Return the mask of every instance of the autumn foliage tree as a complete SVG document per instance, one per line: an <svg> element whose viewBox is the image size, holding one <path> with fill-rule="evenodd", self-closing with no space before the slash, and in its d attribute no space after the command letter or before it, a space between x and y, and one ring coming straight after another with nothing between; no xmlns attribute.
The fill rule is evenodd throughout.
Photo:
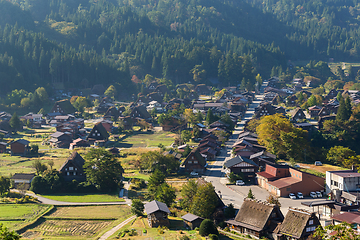
<svg viewBox="0 0 360 240"><path fill-rule="evenodd" d="M256 127L256 131L258 135L259 143L267 148L267 150L278 156L286 157L293 160L301 161L304 149L309 149L307 138L307 131L294 127L291 122L280 114L276 114L274 115L265 116L260 120L260 124Z"/></svg>

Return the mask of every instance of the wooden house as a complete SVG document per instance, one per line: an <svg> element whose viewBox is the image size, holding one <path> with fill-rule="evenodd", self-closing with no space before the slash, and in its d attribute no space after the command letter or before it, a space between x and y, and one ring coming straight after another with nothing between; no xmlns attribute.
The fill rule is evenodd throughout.
<svg viewBox="0 0 360 240"><path fill-rule="evenodd" d="M50 135L51 139L49 140L50 144L52 147L61 148L69 148L70 144L72 141L72 137L71 133L69 134L62 132L56 132Z"/></svg>
<svg viewBox="0 0 360 240"><path fill-rule="evenodd" d="M145 120L146 121L151 121L152 119L151 115L147 111L145 106L137 106L133 108L130 114L131 117L134 118L140 118Z"/></svg>
<svg viewBox="0 0 360 240"><path fill-rule="evenodd" d="M205 148L201 150L200 151L201 154L205 156L206 156L206 160L214 160L216 159L217 151L210 147L206 147L208 148Z"/></svg>
<svg viewBox="0 0 360 240"><path fill-rule="evenodd" d="M314 105L316 106L309 107L308 110L311 118L317 118L319 115L319 113L321 109L321 107Z"/></svg>
<svg viewBox="0 0 360 240"><path fill-rule="evenodd" d="M170 224L168 217L168 214L170 214L170 211L165 203L160 202L155 200L152 201L144 205L146 214L147 214L147 219L150 227L155 228L161 226L169 226Z"/></svg>
<svg viewBox="0 0 360 240"><path fill-rule="evenodd" d="M204 219L200 217L190 213L187 213L187 214L181 217L183 219L185 227L189 227L192 231L193 230L198 227L199 229L200 225Z"/></svg>
<svg viewBox="0 0 360 240"><path fill-rule="evenodd" d="M26 140L22 139L18 139L20 140L12 141L14 142L10 143L11 153L13 155L19 155L24 156L28 154L30 150L29 144L30 142Z"/></svg>
<svg viewBox="0 0 360 240"><path fill-rule="evenodd" d="M3 142L0 142L0 153L5 153L6 151L6 149L7 143Z"/></svg>
<svg viewBox="0 0 360 240"><path fill-rule="evenodd" d="M262 104L257 110L254 117L259 118L263 116L272 115L276 113L274 108L271 104L265 103L266 104Z"/></svg>
<svg viewBox="0 0 360 240"><path fill-rule="evenodd" d="M285 239L289 240L306 239L314 233L316 229L320 224L320 221L314 212L310 212L300 209L293 208L289 208L289 210L279 228L277 235Z"/></svg>
<svg viewBox="0 0 360 240"><path fill-rule="evenodd" d="M96 124L95 124L93 128L89 134L86 139L87 140L91 143L93 143L98 140L104 140L105 142L108 141L109 135L109 134L104 127L101 122Z"/></svg>
<svg viewBox="0 0 360 240"><path fill-rule="evenodd" d="M298 98L297 99L296 95L292 95L286 98L286 102L287 106L295 106Z"/></svg>
<svg viewBox="0 0 360 240"><path fill-rule="evenodd" d="M199 95L210 95L211 93L211 89L210 91L209 87L204 84L197 84L199 85L195 86L195 92Z"/></svg>
<svg viewBox="0 0 360 240"><path fill-rule="evenodd" d="M120 113L119 110L114 106L112 106L108 108L103 117L103 119L107 120L118 119L119 115L120 117Z"/></svg>
<svg viewBox="0 0 360 240"><path fill-rule="evenodd" d="M250 180L254 180L255 176L255 172L256 173L258 169L258 165L253 161L249 159L244 157L237 156L228 160L224 163L224 167L226 168L225 172L229 174L232 172L232 173L237 174L242 174L245 178Z"/></svg>
<svg viewBox="0 0 360 240"><path fill-rule="evenodd" d="M170 93L166 85L162 84L163 85L159 85L155 88L154 92L156 92L163 98L167 92L168 95Z"/></svg>
<svg viewBox="0 0 360 240"><path fill-rule="evenodd" d="M306 116L301 108L300 109L299 107L295 109L290 112L290 116L291 114L290 120L293 121L298 122L306 119Z"/></svg>
<svg viewBox="0 0 360 240"><path fill-rule="evenodd" d="M279 206L265 202L253 199L244 199L244 201L235 218L236 219L226 221L226 222L230 229L234 230L246 235L248 234L256 238L267 237L272 234L276 227L283 221L284 217L280 210Z"/></svg>
<svg viewBox="0 0 360 240"><path fill-rule="evenodd" d="M56 102L55 103L53 107L50 112L51 113L59 113L63 115L69 114L73 114L77 111L75 109L68 99L64 99Z"/></svg>
<svg viewBox="0 0 360 240"><path fill-rule="evenodd" d="M76 151L75 150L60 168L59 171L63 177L65 181L69 181L76 180L79 182L85 181L86 179L85 172L84 174L83 166L85 162L83 158Z"/></svg>
<svg viewBox="0 0 360 240"><path fill-rule="evenodd" d="M29 174L23 173L15 173L11 178L12 181L14 181L14 187L16 188L20 188L24 190L29 190L31 185L31 183L36 174L33 173Z"/></svg>
<svg viewBox="0 0 360 240"><path fill-rule="evenodd" d="M203 172L205 169L206 161L199 151L198 149L193 149L186 158L181 165L181 166L185 168L185 171L190 172L194 171L197 172Z"/></svg>

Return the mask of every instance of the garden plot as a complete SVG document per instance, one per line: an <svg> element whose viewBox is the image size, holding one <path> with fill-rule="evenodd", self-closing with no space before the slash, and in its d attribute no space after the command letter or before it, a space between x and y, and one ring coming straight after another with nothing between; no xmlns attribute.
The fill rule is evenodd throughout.
<svg viewBox="0 0 360 240"><path fill-rule="evenodd" d="M73 236L92 237L100 231L110 225L113 221L92 221L70 220L45 220L45 221L32 230L38 232L42 232L42 236Z"/></svg>

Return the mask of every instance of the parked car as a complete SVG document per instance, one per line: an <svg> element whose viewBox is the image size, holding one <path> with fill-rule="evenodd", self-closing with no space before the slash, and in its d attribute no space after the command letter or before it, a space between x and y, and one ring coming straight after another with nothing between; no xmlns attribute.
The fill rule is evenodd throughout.
<svg viewBox="0 0 360 240"><path fill-rule="evenodd" d="M300 192L298 192L297 195L298 198L301 199L303 198L303 194Z"/></svg>
<svg viewBox="0 0 360 240"><path fill-rule="evenodd" d="M318 198L322 198L322 193L318 191L316 191L317 196Z"/></svg>
<svg viewBox="0 0 360 240"><path fill-rule="evenodd" d="M317 198L317 194L315 192L311 192L310 195L310 197L315 198Z"/></svg>
<svg viewBox="0 0 360 240"><path fill-rule="evenodd" d="M245 185L244 181L242 180L237 180L236 183L236 185L241 186L241 185Z"/></svg>
<svg viewBox="0 0 360 240"><path fill-rule="evenodd" d="M191 172L190 175L193 176L198 176L200 174L196 172Z"/></svg>
<svg viewBox="0 0 360 240"><path fill-rule="evenodd" d="M322 163L319 161L315 161L314 165L315 163L315 166L322 166Z"/></svg>
<svg viewBox="0 0 360 240"><path fill-rule="evenodd" d="M289 194L289 198L293 199L297 199L296 198L295 194L291 193Z"/></svg>

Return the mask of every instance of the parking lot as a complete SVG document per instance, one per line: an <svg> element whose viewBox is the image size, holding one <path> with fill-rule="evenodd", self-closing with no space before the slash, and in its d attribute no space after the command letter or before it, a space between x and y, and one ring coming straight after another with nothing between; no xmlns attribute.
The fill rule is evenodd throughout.
<svg viewBox="0 0 360 240"><path fill-rule="evenodd" d="M262 201L266 201L266 199L269 195L269 192L264 189L263 189L256 185L248 185L240 186L232 185L228 185L228 187L237 193L244 198L246 198L251 187L252 192L256 199L258 199ZM301 205L301 202L312 201L321 200L325 200L325 198L312 198L308 196L307 196L302 199L291 199L288 197L280 197L279 200L281 204L281 210L284 215L285 216L289 208L289 207L305 209L306 210L312 211L312 208L306 207L308 206ZM317 211L317 208L313 210Z"/></svg>

